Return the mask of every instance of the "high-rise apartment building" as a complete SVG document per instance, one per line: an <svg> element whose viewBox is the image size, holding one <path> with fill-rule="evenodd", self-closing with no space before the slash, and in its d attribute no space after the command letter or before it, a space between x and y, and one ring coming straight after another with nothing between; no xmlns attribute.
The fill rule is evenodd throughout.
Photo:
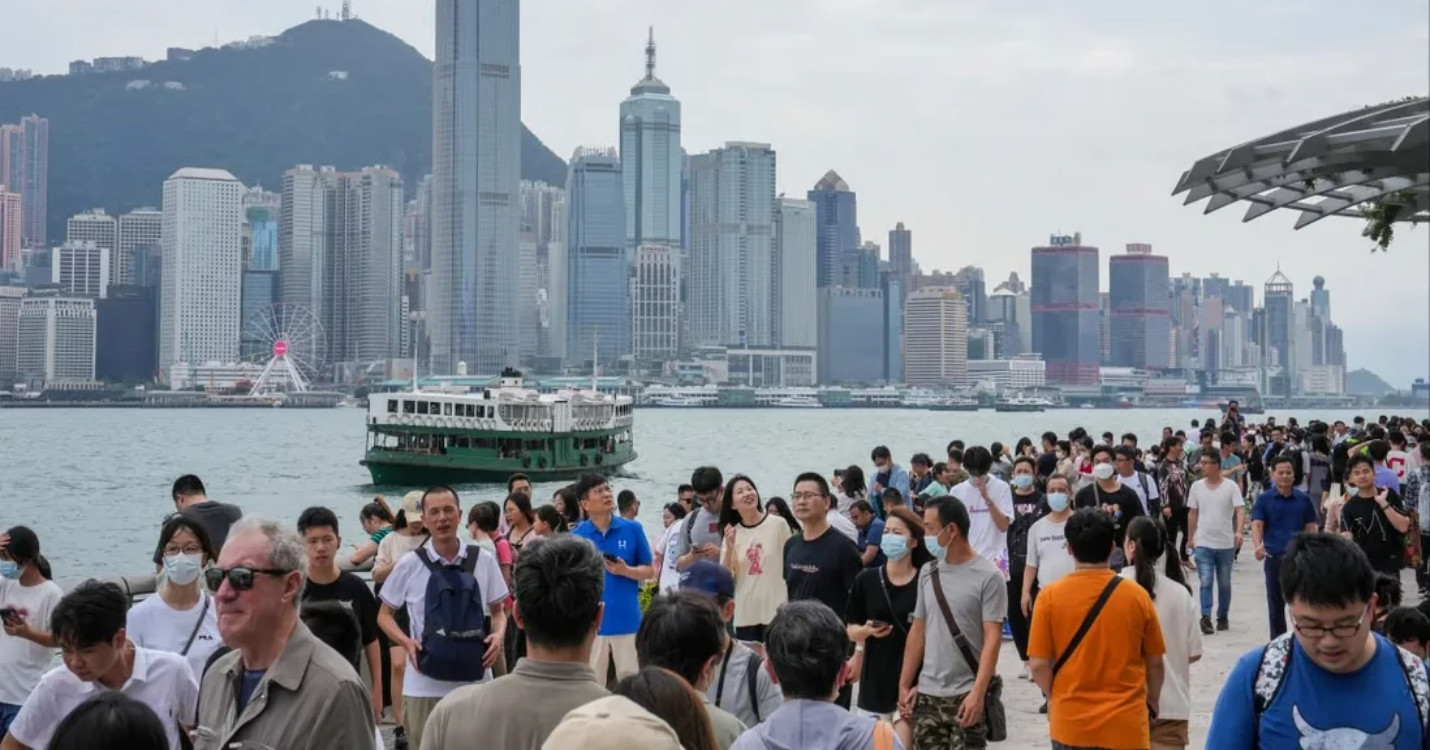
<svg viewBox="0 0 1430 750"><path fill-rule="evenodd" d="M1048 382L1053 384L1096 385L1100 382L1099 277L1098 248L1083 245L1080 234L1068 236L1052 236L1048 245L1031 248L1031 305L1033 350L1044 357Z"/></svg>
<svg viewBox="0 0 1430 750"><path fill-rule="evenodd" d="M337 177L334 167L316 167L309 165L299 165L284 174L278 234L279 301L289 305L301 305L318 317L322 308L329 239L329 195Z"/></svg>
<svg viewBox="0 0 1430 750"><path fill-rule="evenodd" d="M18 193L21 197L22 219L22 244L27 248L44 248L47 243L46 227L48 199L49 153L49 124L46 118L31 115L22 118L18 125L0 125L0 185L8 192Z"/></svg>
<svg viewBox="0 0 1430 750"><path fill-rule="evenodd" d="M646 48L645 76L630 89L630 96L620 105L620 153L626 221L626 245L632 257L637 246L647 244L681 248L682 236L681 197L682 193L681 102L670 94L670 88L655 76L656 52L652 29Z"/></svg>
<svg viewBox="0 0 1430 750"><path fill-rule="evenodd" d="M1169 263L1165 256L1153 255L1151 244L1131 243L1126 246L1126 254L1111 256L1109 260L1109 334L1110 344L1109 361L1112 366L1148 369L1163 369L1173 366L1169 346L1171 325Z"/></svg>
<svg viewBox="0 0 1430 750"><path fill-rule="evenodd" d="M333 173L329 188L325 258L320 318L328 338L328 360L337 363L369 363L400 356L402 334L401 299L403 228L405 205L403 181L396 171L380 167L369 167L357 172Z"/></svg>
<svg viewBox="0 0 1430 750"><path fill-rule="evenodd" d="M686 281L688 327L691 347L730 345L769 346L773 337L772 311L776 200L776 153L769 144L730 141L722 148L690 158L690 232Z"/></svg>
<svg viewBox="0 0 1430 750"><path fill-rule="evenodd" d="M25 288L15 286L0 286L0 390L10 390L15 382L17 368L18 318L21 301L25 295Z"/></svg>
<svg viewBox="0 0 1430 750"><path fill-rule="evenodd" d="M19 194L23 183L23 131L19 124L0 124L0 189Z"/></svg>
<svg viewBox="0 0 1430 750"><path fill-rule="evenodd" d="M19 379L43 389L87 388L95 382L96 342L96 323L95 300L88 298L31 295L22 299L18 315L17 374Z"/></svg>
<svg viewBox="0 0 1430 750"><path fill-rule="evenodd" d="M22 242L22 222L23 218L21 196L15 192L10 192L0 186L0 271L17 271L20 265Z"/></svg>
<svg viewBox="0 0 1430 750"><path fill-rule="evenodd" d="M431 294L427 308L432 367L438 372L453 373L462 362L473 372L495 373L518 362L520 347L518 322L521 110L519 0L437 0L436 53L433 69L433 186Z"/></svg>
<svg viewBox="0 0 1430 750"><path fill-rule="evenodd" d="M817 208L812 201L780 198L777 220L776 287L774 318L776 322L775 346L787 348L815 348L818 343L818 308L816 278L817 260Z"/></svg>
<svg viewBox="0 0 1430 750"><path fill-rule="evenodd" d="M597 354L601 362L615 361L631 352L630 269L626 252L626 212L621 161L614 149L577 148L570 161L566 189L568 205L568 225L566 255L566 359L568 364L579 367Z"/></svg>
<svg viewBox="0 0 1430 750"><path fill-rule="evenodd" d="M136 272L137 258L140 254L149 251L160 251L162 240L163 212L151 207L145 207L123 214L118 218L116 248L111 260L114 265L115 283L127 285L145 285Z"/></svg>
<svg viewBox="0 0 1430 750"><path fill-rule="evenodd" d="M679 317L679 250L670 246L645 244L637 247L630 292L632 315L632 353L636 361L655 362L674 358L678 351Z"/></svg>
<svg viewBox="0 0 1430 750"><path fill-rule="evenodd" d="M857 258L860 245L860 234L857 221L857 196L837 172L829 170L806 195L817 206L817 287L844 285L850 286L843 277L850 258Z"/></svg>
<svg viewBox="0 0 1430 750"><path fill-rule="evenodd" d="M175 363L234 362L238 356L241 291L241 258L240 249L242 184L229 172L217 169L183 168L174 173L163 185L162 266L160 300L160 367L167 373Z"/></svg>
<svg viewBox="0 0 1430 750"><path fill-rule="evenodd" d="M889 231L888 243L889 247L889 273L903 284L906 290L911 289L911 281L914 274L914 264L912 254L912 234L902 222L898 222L895 228Z"/></svg>
<svg viewBox="0 0 1430 750"><path fill-rule="evenodd" d="M51 250L51 280L63 289L65 294L76 297L105 298L112 276L112 253L109 247L100 245L93 241L70 241Z"/></svg>
<svg viewBox="0 0 1430 750"><path fill-rule="evenodd" d="M940 386L963 387L968 385L968 345L967 306L958 290L946 287L921 289L907 295L905 302L904 337L904 381L911 386Z"/></svg>

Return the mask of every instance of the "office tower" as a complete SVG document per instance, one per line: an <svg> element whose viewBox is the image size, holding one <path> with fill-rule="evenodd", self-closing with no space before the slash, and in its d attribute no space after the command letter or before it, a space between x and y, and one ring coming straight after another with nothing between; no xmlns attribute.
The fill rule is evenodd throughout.
<svg viewBox="0 0 1430 750"><path fill-rule="evenodd" d="M967 309L967 321L970 326L981 326L987 322L987 291L984 270L974 266L966 266L954 274L949 283L960 292Z"/></svg>
<svg viewBox="0 0 1430 750"><path fill-rule="evenodd" d="M943 386L962 387L968 385L968 346L967 305L957 289L945 287L921 289L911 293L905 298L904 381L911 386Z"/></svg>
<svg viewBox="0 0 1430 750"><path fill-rule="evenodd" d="M310 165L299 165L284 174L278 234L278 297L280 302L290 305L300 305L318 316L323 305L324 272L327 268L329 193L338 173L333 167L314 167Z"/></svg>
<svg viewBox="0 0 1430 750"><path fill-rule="evenodd" d="M266 362L272 355L272 344L261 322L263 311L278 302L278 271L249 268L243 271L241 282L240 327L240 360L254 362Z"/></svg>
<svg viewBox="0 0 1430 750"><path fill-rule="evenodd" d="M111 250L92 241L70 241L59 247L53 248L51 252L51 281L61 286L65 294L76 297L105 298L110 284L112 256Z"/></svg>
<svg viewBox="0 0 1430 750"><path fill-rule="evenodd" d="M1152 245L1143 243L1127 244L1126 254L1111 256L1109 260L1110 351L1109 362L1112 366L1148 369L1163 369L1171 366L1171 353L1168 346L1171 323L1169 291L1170 287L1168 258L1152 254Z"/></svg>
<svg viewBox="0 0 1430 750"><path fill-rule="evenodd" d="M780 197L777 221L776 288L774 317L777 327L774 345L787 348L812 348L817 346L817 289L816 282L817 252L816 205L810 201Z"/></svg>
<svg viewBox="0 0 1430 750"><path fill-rule="evenodd" d="M432 367L439 373L454 373L463 362L470 371L495 374L505 366L518 364L520 346L517 307L519 283L520 82L518 0L438 0L436 4L436 54L433 69L433 102L432 285L427 309Z"/></svg>
<svg viewBox="0 0 1430 750"><path fill-rule="evenodd" d="M48 198L49 154L49 124L46 118L31 115L21 118L19 125L0 125L0 184L4 184L7 191L20 194L22 214L22 245L27 248L41 248L47 245L46 227Z"/></svg>
<svg viewBox="0 0 1430 750"><path fill-rule="evenodd" d="M0 124L0 189L20 195L23 182L23 130L19 124Z"/></svg>
<svg viewBox="0 0 1430 750"><path fill-rule="evenodd" d="M881 283L881 268L884 264L881 259L881 247L875 242L863 242L852 256L847 257L844 266L843 281L845 285L863 288L879 288Z"/></svg>
<svg viewBox="0 0 1430 750"><path fill-rule="evenodd" d="M96 332L95 375L97 379L110 382L147 383L154 376L157 363L157 301L154 289L129 285L111 285L106 298L96 302Z"/></svg>
<svg viewBox="0 0 1430 750"><path fill-rule="evenodd" d="M1083 246L1080 233L1069 236L1051 236L1048 245L1033 248L1031 252L1031 289L1032 347L1047 363L1047 381L1052 384L1095 385L1100 384L1099 278L1098 248Z"/></svg>
<svg viewBox="0 0 1430 750"><path fill-rule="evenodd" d="M217 169L183 168L174 173L163 185L162 267L160 301L160 339L159 366L166 372L176 363L234 362L238 356L241 279L240 237L242 184L229 172Z"/></svg>
<svg viewBox="0 0 1430 750"><path fill-rule="evenodd" d="M66 243L94 242L98 247L110 249L114 253L117 249L117 234L118 226L115 217L109 215L100 207L87 212L73 216L67 221Z"/></svg>
<svg viewBox="0 0 1430 750"><path fill-rule="evenodd" d="M529 231L522 231L519 236L518 247L518 351L523 361L538 355L540 319L542 304L540 297L540 279L541 267L538 244L533 233Z"/></svg>
<svg viewBox="0 0 1430 750"><path fill-rule="evenodd" d="M884 293L881 289L867 289L835 286L818 289L818 342L816 359L819 383L824 385L847 384L872 384L886 381L887 364L883 357L874 354L883 351L883 340L887 334Z"/></svg>
<svg viewBox="0 0 1430 750"><path fill-rule="evenodd" d="M844 285L851 286L843 276L849 258L857 256L860 244L860 235L857 222L857 196L835 170L829 170L806 195L816 205L817 219L817 287Z"/></svg>
<svg viewBox="0 0 1430 750"><path fill-rule="evenodd" d="M773 332L772 310L774 245L776 153L768 144L730 141L722 148L690 158L690 192L691 232L686 273L689 347L733 345L769 346Z"/></svg>
<svg viewBox="0 0 1430 750"><path fill-rule="evenodd" d="M371 363L399 356L402 327L400 303L402 270L402 234L405 205L403 180L394 170L371 166L360 171L333 174L329 194L326 259L320 320L328 337L326 358L335 363Z"/></svg>
<svg viewBox="0 0 1430 750"><path fill-rule="evenodd" d="M1264 330L1260 339L1269 354L1268 364L1290 369L1295 367L1295 354L1293 350L1294 303L1294 286L1279 268L1265 283L1263 289L1263 304L1265 311Z"/></svg>
<svg viewBox="0 0 1430 750"><path fill-rule="evenodd" d="M95 300L88 298L31 295L21 300L18 314L17 377L43 389L89 386L95 379L96 331Z"/></svg>
<svg viewBox="0 0 1430 750"><path fill-rule="evenodd" d="M905 318L904 303L906 292L897 280L884 273L880 281L880 287L883 297L883 318L882 345L884 381L888 383L902 383L904 379L904 356Z"/></svg>
<svg viewBox="0 0 1430 750"><path fill-rule="evenodd" d="M21 196L15 192L9 192L4 188L0 188L0 271L15 271L19 268L22 244L22 224L23 218Z"/></svg>
<svg viewBox="0 0 1430 750"><path fill-rule="evenodd" d="M242 229L242 252L245 270L276 271L278 267L279 243L279 224L282 203L281 194L268 192L259 187L253 187L244 192L242 203L244 221Z"/></svg>
<svg viewBox="0 0 1430 750"><path fill-rule="evenodd" d="M630 268L625 251L627 211L625 207L621 163L615 149L577 148L570 161L566 189L568 205L566 308L567 364L580 368L596 351L602 363L614 361L630 353Z"/></svg>
<svg viewBox="0 0 1430 750"><path fill-rule="evenodd" d="M645 76L630 89L630 95L620 105L620 159L626 220L626 246L633 257L635 247L644 244L682 248L682 205L681 103L670 94L670 88L655 76L656 52L652 28L646 48Z"/></svg>
<svg viewBox="0 0 1430 750"><path fill-rule="evenodd" d="M1008 359L1025 353L1030 349L1031 325L1027 292L1017 293L1008 290L1005 285L1000 285L997 291L988 296L987 326L992 334L994 346L990 356L997 359Z"/></svg>
<svg viewBox="0 0 1430 750"><path fill-rule="evenodd" d="M117 220L116 248L111 260L114 266L116 284L147 286L136 273L137 257L145 251L161 251L163 220L163 212L148 206L121 215Z"/></svg>
<svg viewBox="0 0 1430 750"><path fill-rule="evenodd" d="M905 289L909 289L909 283L913 275L912 240L912 233L899 221L894 229L890 230L888 239L889 251L889 273L902 282Z"/></svg>
<svg viewBox="0 0 1430 750"><path fill-rule="evenodd" d="M679 250L668 246L647 244L637 247L630 293L632 313L632 353L636 361L657 362L674 358L678 352L679 314Z"/></svg>
<svg viewBox="0 0 1430 750"><path fill-rule="evenodd" d="M412 213L412 236L411 240L412 254L411 265L422 271L430 271L432 259L432 229L433 207L432 201L433 179L431 174L426 174L418 183L410 209Z"/></svg>
<svg viewBox="0 0 1430 750"><path fill-rule="evenodd" d="M10 390L15 382L17 362L18 328L18 313L26 291L23 287L13 286L0 286L0 390Z"/></svg>
<svg viewBox="0 0 1430 750"><path fill-rule="evenodd" d="M1318 275L1313 278L1313 288L1310 293L1311 312L1327 323L1331 321L1330 302L1330 293L1325 287L1326 279L1322 276Z"/></svg>

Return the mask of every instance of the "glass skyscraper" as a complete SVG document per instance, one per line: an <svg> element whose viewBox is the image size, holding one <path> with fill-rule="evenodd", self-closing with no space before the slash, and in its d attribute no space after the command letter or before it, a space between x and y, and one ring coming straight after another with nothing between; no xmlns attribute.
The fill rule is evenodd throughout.
<svg viewBox="0 0 1430 750"><path fill-rule="evenodd" d="M1048 246L1034 247L1031 252L1031 306L1033 351L1040 353L1046 363L1046 378L1049 383L1077 385L1097 385L1100 381L1101 340L1098 248L1082 245L1079 235L1051 237Z"/></svg>
<svg viewBox="0 0 1430 750"><path fill-rule="evenodd" d="M630 95L620 106L620 156L625 209L625 245L633 258L635 248L642 244L649 244L680 248L682 239L682 205L681 102L670 94L670 88L655 76L656 50L652 32L646 48L645 76L631 88Z"/></svg>
<svg viewBox="0 0 1430 750"><path fill-rule="evenodd" d="M857 264L860 247L860 235L857 220L857 196L834 170L829 170L807 194L807 199L815 203L817 214L817 260L816 281L818 287L837 286L864 286L855 279L844 279L846 265L852 260L857 274Z"/></svg>
<svg viewBox="0 0 1430 750"><path fill-rule="evenodd" d="M602 362L610 362L630 353L630 269L624 245L626 212L623 197L621 163L613 149L577 149L569 165L567 187L568 225L566 261L566 360L576 367L591 360L594 351Z"/></svg>
<svg viewBox="0 0 1430 750"><path fill-rule="evenodd" d="M690 247L688 252L687 297L689 344L694 347L730 345L769 346L774 340L774 262L776 211L776 153L768 143L727 142L724 147L690 158Z"/></svg>

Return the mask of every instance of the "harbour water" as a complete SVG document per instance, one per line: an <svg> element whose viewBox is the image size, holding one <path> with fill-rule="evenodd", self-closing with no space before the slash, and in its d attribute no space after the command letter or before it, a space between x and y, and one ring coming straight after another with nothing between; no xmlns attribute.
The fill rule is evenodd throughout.
<svg viewBox="0 0 1430 750"><path fill-rule="evenodd" d="M375 494L399 495L411 487L372 487L367 471L358 464L364 445L363 409L338 408L319 410L236 410L176 409L112 410L58 409L0 411L0 529L21 523L36 529L59 582L145 571L163 517L173 510L168 488L177 475L194 472L204 480L213 499L238 504L246 512L292 521L305 506L324 505L335 509L344 525L346 545L359 540L358 509ZM1024 435L1034 440L1047 429L1063 435L1080 424L1092 434L1136 432L1145 446L1159 437L1163 425L1190 430L1190 420L1221 416L1210 410L1060 410L1041 413L943 412L909 409L638 409L634 439L640 456L614 484L635 491L642 501L642 520L652 537L659 531L661 507L697 465L712 464L753 477L764 497L787 496L795 474L809 469L826 473L854 462L867 467L871 448L885 443L903 465L916 450L939 459L950 439L985 445L996 440L1011 444ZM461 486L464 508L479 500L502 500L505 486ZM1288 417L1350 420L1357 413L1373 419L1380 411L1275 413L1279 422ZM548 502L555 484L536 486L536 504Z"/></svg>

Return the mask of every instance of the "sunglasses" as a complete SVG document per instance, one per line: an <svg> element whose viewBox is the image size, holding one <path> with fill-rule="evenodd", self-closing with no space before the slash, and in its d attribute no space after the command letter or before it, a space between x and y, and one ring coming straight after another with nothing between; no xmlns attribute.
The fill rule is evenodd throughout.
<svg viewBox="0 0 1430 750"><path fill-rule="evenodd" d="M240 591L246 591L252 589L255 581L254 575L260 574L278 577L293 572L288 570L270 569L256 569L244 567L235 567L230 569L208 568L204 573L206 584L211 592L217 592L226 577L233 589Z"/></svg>

